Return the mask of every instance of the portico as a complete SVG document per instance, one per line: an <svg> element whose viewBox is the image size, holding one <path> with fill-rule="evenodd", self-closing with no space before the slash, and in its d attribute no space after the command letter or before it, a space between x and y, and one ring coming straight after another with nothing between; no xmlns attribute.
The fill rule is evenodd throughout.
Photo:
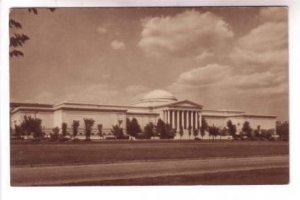
<svg viewBox="0 0 300 200"><path fill-rule="evenodd" d="M199 110L198 110L182 108L169 108L163 110L163 119L166 123L170 124L172 128L177 130L177 132L180 128L181 127L184 129L190 129L188 128L195 129L199 129L201 126L201 119L202 117L200 108Z"/></svg>

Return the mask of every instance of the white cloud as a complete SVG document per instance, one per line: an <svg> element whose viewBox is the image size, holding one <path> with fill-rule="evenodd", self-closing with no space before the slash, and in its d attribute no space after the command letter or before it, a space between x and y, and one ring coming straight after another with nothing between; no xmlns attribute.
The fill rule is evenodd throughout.
<svg viewBox="0 0 300 200"><path fill-rule="evenodd" d="M242 37L238 40L238 46L244 49L252 50L258 52L272 51L277 49L286 48L287 48L287 42L288 31L287 22L268 22L259 26L246 35Z"/></svg>
<svg viewBox="0 0 300 200"><path fill-rule="evenodd" d="M260 19L264 21L282 21L286 22L287 20L287 7L266 7L268 8L263 8L260 12Z"/></svg>
<svg viewBox="0 0 300 200"><path fill-rule="evenodd" d="M107 33L108 30L106 29L108 28L102 27L101 26L97 28L97 30L100 34L104 34Z"/></svg>
<svg viewBox="0 0 300 200"><path fill-rule="evenodd" d="M127 48L126 47L124 42L116 40L113 40L110 44L111 48L112 48L116 50L119 50Z"/></svg>
<svg viewBox="0 0 300 200"><path fill-rule="evenodd" d="M220 81L226 77L227 77L230 72L230 67L228 66L221 65L215 64L211 64L204 67L199 67L183 73L179 75L178 79L174 82L172 87L178 88L179 87L183 89L183 90L187 88L193 88L206 87L206 86L211 84L215 84Z"/></svg>
<svg viewBox="0 0 300 200"><path fill-rule="evenodd" d="M229 26L223 19L209 12L199 12L191 10L179 14L175 16L159 17L149 18L142 21L143 30L141 34L141 38L138 44L138 46L144 50L147 54L159 56L163 54L190 55L194 53L194 54L198 55L205 51L221 50L223 46L228 48L230 40L234 35Z"/></svg>

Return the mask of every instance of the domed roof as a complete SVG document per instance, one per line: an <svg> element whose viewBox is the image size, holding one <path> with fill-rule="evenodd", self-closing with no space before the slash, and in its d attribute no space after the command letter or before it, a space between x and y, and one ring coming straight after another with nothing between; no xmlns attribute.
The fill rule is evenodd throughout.
<svg viewBox="0 0 300 200"><path fill-rule="evenodd" d="M157 89L148 93L141 99L136 103L132 105L137 106L141 106L145 107L162 105L175 102L177 101L177 99L174 95L167 91L159 89Z"/></svg>
<svg viewBox="0 0 300 200"><path fill-rule="evenodd" d="M152 100L156 99L159 100L170 100L175 101L173 100L177 101L176 97L174 95L167 91L159 89L155 89L157 90L154 90L146 94L141 100Z"/></svg>

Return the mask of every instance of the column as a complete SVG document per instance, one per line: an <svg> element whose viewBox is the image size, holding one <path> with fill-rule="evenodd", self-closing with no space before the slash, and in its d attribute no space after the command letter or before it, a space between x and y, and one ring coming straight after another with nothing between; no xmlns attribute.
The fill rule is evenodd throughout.
<svg viewBox="0 0 300 200"><path fill-rule="evenodd" d="M186 110L182 111L183 117L183 128L186 129L186 111L184 111Z"/></svg>
<svg viewBox="0 0 300 200"><path fill-rule="evenodd" d="M173 118L172 113L174 111L171 110L169 110L169 123L171 126L172 128L172 119L173 121L172 116Z"/></svg>
<svg viewBox="0 0 300 200"><path fill-rule="evenodd" d="M175 110L173 110L172 113L172 128L175 128L176 126L175 112Z"/></svg>
<svg viewBox="0 0 300 200"><path fill-rule="evenodd" d="M186 127L188 130L189 126L189 111L186 111Z"/></svg>
<svg viewBox="0 0 300 200"><path fill-rule="evenodd" d="M170 124L171 114L169 109L167 112L168 113L167 116L168 120L167 118L167 123Z"/></svg>
<svg viewBox="0 0 300 200"><path fill-rule="evenodd" d="M196 115L196 125L197 129L201 128L199 126L199 112L196 111L195 113Z"/></svg>
<svg viewBox="0 0 300 200"><path fill-rule="evenodd" d="M184 111L181 111L181 125L183 129L184 127Z"/></svg>
<svg viewBox="0 0 300 200"><path fill-rule="evenodd" d="M180 127L180 112L181 111L177 110L177 131L179 131Z"/></svg>
<svg viewBox="0 0 300 200"><path fill-rule="evenodd" d="M168 112L169 111L165 110L165 118L164 122L167 123L168 119Z"/></svg>
<svg viewBox="0 0 300 200"><path fill-rule="evenodd" d="M197 112L199 113L199 125L201 128L202 124L202 113L201 112Z"/></svg>
<svg viewBox="0 0 300 200"><path fill-rule="evenodd" d="M194 123L194 111L191 111L191 127L194 128L195 128Z"/></svg>

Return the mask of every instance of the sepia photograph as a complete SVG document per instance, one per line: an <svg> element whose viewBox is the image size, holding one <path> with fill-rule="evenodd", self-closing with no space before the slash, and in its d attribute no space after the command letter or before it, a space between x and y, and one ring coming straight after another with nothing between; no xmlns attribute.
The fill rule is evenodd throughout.
<svg viewBox="0 0 300 200"><path fill-rule="evenodd" d="M12 8L9 15L9 20L10 142L10 183L12 187L37 186L147 186L202 185L285 185L289 183L289 83L288 6L195 7L54 7L42 8L34 7Z"/></svg>

